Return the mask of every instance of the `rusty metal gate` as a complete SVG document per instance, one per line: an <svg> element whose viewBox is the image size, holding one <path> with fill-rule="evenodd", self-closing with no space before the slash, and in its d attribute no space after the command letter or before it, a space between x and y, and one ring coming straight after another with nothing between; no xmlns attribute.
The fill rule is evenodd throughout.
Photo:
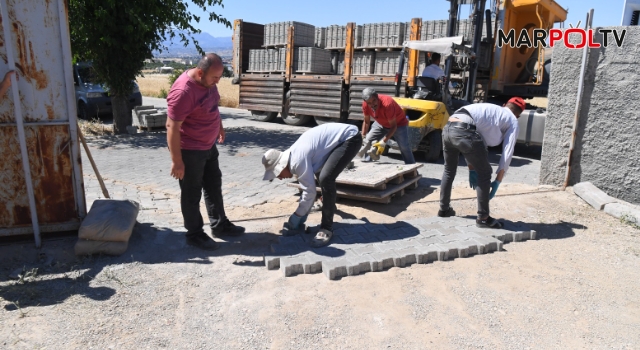
<svg viewBox="0 0 640 350"><path fill-rule="evenodd" d="M12 84L5 96L0 96L0 151L4 160L0 165L0 237L34 233L36 246L41 246L40 233L77 230L86 213L86 209L78 138L67 9L65 0L40 1L34 0L0 0L2 26L0 50L0 77L13 68L20 79L12 78Z"/></svg>
<svg viewBox="0 0 640 350"><path fill-rule="evenodd" d="M239 108L254 111L274 112L281 113L283 108L283 104L285 95L285 76L274 76L255 74L243 74L241 77L239 93Z"/></svg>
<svg viewBox="0 0 640 350"><path fill-rule="evenodd" d="M366 78L352 77L350 86L349 99L349 120L363 120L364 116L362 112L362 92L365 88L370 87L374 88L377 93L391 96L395 96L395 83L392 78L388 78L385 80L367 77ZM406 89L406 81L402 80L400 88L400 97L404 97Z"/></svg>

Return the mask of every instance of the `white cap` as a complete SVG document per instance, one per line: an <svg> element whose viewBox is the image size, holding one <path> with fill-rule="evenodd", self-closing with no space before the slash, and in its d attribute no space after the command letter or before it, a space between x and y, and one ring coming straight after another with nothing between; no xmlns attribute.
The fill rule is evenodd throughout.
<svg viewBox="0 0 640 350"><path fill-rule="evenodd" d="M274 149L270 149L263 155L262 159L262 163L265 168L265 172L263 180L272 180L279 176L283 170L287 167L289 160L290 154L289 150L282 152Z"/></svg>

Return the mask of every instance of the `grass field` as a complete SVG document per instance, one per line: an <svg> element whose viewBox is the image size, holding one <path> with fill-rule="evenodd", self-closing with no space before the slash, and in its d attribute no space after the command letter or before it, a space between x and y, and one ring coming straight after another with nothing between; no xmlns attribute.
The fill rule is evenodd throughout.
<svg viewBox="0 0 640 350"><path fill-rule="evenodd" d="M141 92L143 96L154 97L160 97L165 98L163 91L164 90L167 94L170 88L168 79L169 75L165 74L147 74L143 77L138 77L136 81L138 83ZM220 106L236 108L239 102L239 85L232 85L231 82L232 78L222 78L218 84L218 89L221 97Z"/></svg>

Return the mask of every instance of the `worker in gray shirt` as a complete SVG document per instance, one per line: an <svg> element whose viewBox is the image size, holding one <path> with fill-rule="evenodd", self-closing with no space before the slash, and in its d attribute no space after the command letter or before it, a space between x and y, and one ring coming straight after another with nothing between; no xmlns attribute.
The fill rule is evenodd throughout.
<svg viewBox="0 0 640 350"><path fill-rule="evenodd" d="M320 229L312 241L312 246L319 247L328 244L333 234L333 219L337 194L336 183L336 178L348 165L352 161L362 144L362 137L356 126L339 123L330 123L315 127L303 133L297 141L287 150L283 152L273 149L268 150L261 159L266 171L262 180L284 179L296 176L302 190L302 193L298 207L285 224L284 234L294 234L304 229L304 225L316 198L316 185L315 176L317 175L322 194L323 203L322 210L322 217Z"/></svg>
<svg viewBox="0 0 640 350"><path fill-rule="evenodd" d="M502 223L489 215L489 200L493 198L509 167L513 154L518 133L518 123L517 119L525 108L525 101L519 97L512 97L503 107L488 103L472 104L459 109L450 117L443 131L443 149L445 164L441 185L440 206L438 216L443 217L455 216L455 212L450 204L452 185L455 177L460 153L464 156L469 168L469 185L477 191L478 208L476 226L486 228L502 228ZM487 147L499 146L500 142L504 145L495 180L491 182L492 167L489 162Z"/></svg>

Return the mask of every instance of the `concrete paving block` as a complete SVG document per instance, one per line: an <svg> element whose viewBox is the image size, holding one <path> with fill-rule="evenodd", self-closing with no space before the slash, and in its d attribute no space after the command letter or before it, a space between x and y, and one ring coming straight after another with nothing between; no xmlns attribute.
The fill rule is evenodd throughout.
<svg viewBox="0 0 640 350"><path fill-rule="evenodd" d="M372 271L371 270L371 261L373 260L370 255L363 256L355 256L347 258L347 275L352 276Z"/></svg>
<svg viewBox="0 0 640 350"><path fill-rule="evenodd" d="M448 218L443 218L435 216L431 217L416 219L409 220L406 222L410 223L415 226L421 225L425 225L428 226L437 223L443 222Z"/></svg>
<svg viewBox="0 0 640 350"><path fill-rule="evenodd" d="M404 256L400 254L398 254L396 250L391 250L384 253L388 256L392 258L393 262L393 266L401 268L406 266L406 256Z"/></svg>
<svg viewBox="0 0 640 350"><path fill-rule="evenodd" d="M442 233L437 230L424 230L426 231L421 231L417 238L427 238L431 237L442 236Z"/></svg>
<svg viewBox="0 0 640 350"><path fill-rule="evenodd" d="M574 193L597 210L603 210L607 204L614 203L616 202L616 199L609 196L606 193L599 189L590 182L581 182L581 183L574 185L573 188Z"/></svg>
<svg viewBox="0 0 640 350"><path fill-rule="evenodd" d="M322 260L322 272L325 276L331 280L335 280L345 276L347 276L347 259L332 259L330 260Z"/></svg>
<svg viewBox="0 0 640 350"><path fill-rule="evenodd" d="M414 242L418 244L423 246L427 246L435 244L439 244L446 243L439 237L429 237L427 238L418 238L414 239Z"/></svg>
<svg viewBox="0 0 640 350"><path fill-rule="evenodd" d="M370 245L366 245L359 247L353 248L352 250L356 255L361 256L376 253L382 251L377 247L379 246L372 244L368 244Z"/></svg>
<svg viewBox="0 0 640 350"><path fill-rule="evenodd" d="M345 228L346 232L347 232L346 235L357 234L361 234L369 232L363 225L351 225L351 227L349 227Z"/></svg>
<svg viewBox="0 0 640 350"><path fill-rule="evenodd" d="M416 227L408 226L410 227L406 227L394 230L401 239L412 238L416 237L420 234L420 230Z"/></svg>
<svg viewBox="0 0 640 350"><path fill-rule="evenodd" d="M280 260L281 256L279 255L269 254L265 254L263 257L263 261L268 270L274 270L279 269L280 265Z"/></svg>
<svg viewBox="0 0 640 350"><path fill-rule="evenodd" d="M340 237L344 243L350 244L357 243L363 241L364 241L364 237L362 235L358 234L350 234L352 235L348 235L342 236Z"/></svg>
<svg viewBox="0 0 640 350"><path fill-rule="evenodd" d="M372 268L370 269L373 271L381 271L386 270L394 266L394 256L390 255L388 251L383 252L375 253L369 255L372 257L371 264Z"/></svg>
<svg viewBox="0 0 640 350"><path fill-rule="evenodd" d="M438 254L439 250L434 244L429 246L418 246L414 248L418 251L416 258L416 262L419 264L424 264L435 261L439 260Z"/></svg>
<svg viewBox="0 0 640 350"><path fill-rule="evenodd" d="M395 229L409 227L409 224L405 222L398 222L390 224L386 224L384 225L388 228L386 229L393 230Z"/></svg>
<svg viewBox="0 0 640 350"><path fill-rule="evenodd" d="M306 256L296 256L294 257L282 257L280 260L280 269L283 273L284 277L288 277L293 276L304 273L304 265L309 263L309 262Z"/></svg>
<svg viewBox="0 0 640 350"><path fill-rule="evenodd" d="M335 237L336 236L340 236L348 234L345 228L337 228L339 229L334 229L333 233Z"/></svg>
<svg viewBox="0 0 640 350"><path fill-rule="evenodd" d="M384 231L380 230L376 230L368 233L367 234L368 236L373 237L381 241L387 240L389 237Z"/></svg>
<svg viewBox="0 0 640 350"><path fill-rule="evenodd" d="M410 248L406 248L399 250L394 251L401 257L404 257L404 266L408 266L417 263L417 257L420 253L417 249L413 247L408 247Z"/></svg>
<svg viewBox="0 0 640 350"><path fill-rule="evenodd" d="M455 235L463 233L464 232L460 230L455 227L451 227L447 228L443 228L438 230L439 231L445 236Z"/></svg>
<svg viewBox="0 0 640 350"><path fill-rule="evenodd" d="M311 274L318 273L322 271L322 260L318 260L310 258L307 254L307 260L303 265L303 270L305 274Z"/></svg>
<svg viewBox="0 0 640 350"><path fill-rule="evenodd" d="M617 218L623 218L632 223L639 225L640 223L640 209L635 208L629 205L624 204L620 203L609 203L604 206L604 211L608 214L613 216Z"/></svg>
<svg viewBox="0 0 640 350"><path fill-rule="evenodd" d="M385 230L387 229L385 225L381 224L373 224L369 223L364 225L365 229L366 229L370 232L373 232L381 230Z"/></svg>

